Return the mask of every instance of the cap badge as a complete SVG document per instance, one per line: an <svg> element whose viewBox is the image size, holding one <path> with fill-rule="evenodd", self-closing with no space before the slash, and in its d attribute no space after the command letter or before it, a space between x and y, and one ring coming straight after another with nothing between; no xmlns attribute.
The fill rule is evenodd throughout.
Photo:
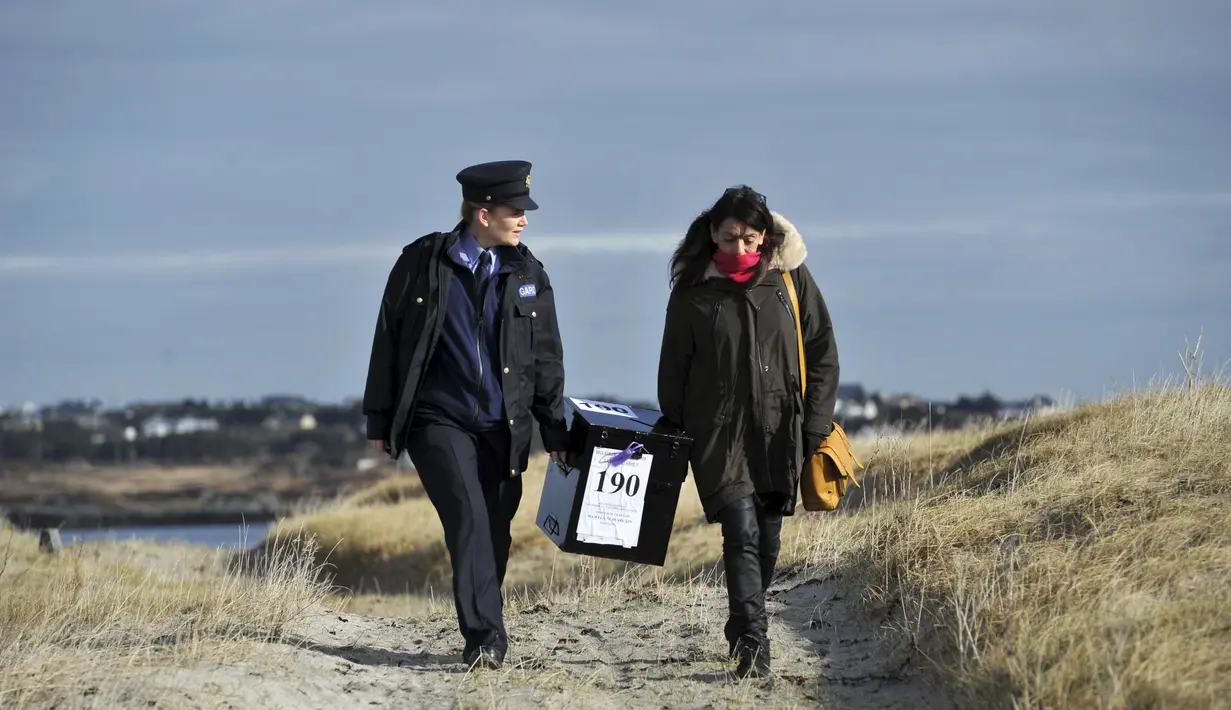
<svg viewBox="0 0 1231 710"><path fill-rule="evenodd" d="M528 173L525 179L525 186L526 188L530 188L531 182L531 175Z"/></svg>

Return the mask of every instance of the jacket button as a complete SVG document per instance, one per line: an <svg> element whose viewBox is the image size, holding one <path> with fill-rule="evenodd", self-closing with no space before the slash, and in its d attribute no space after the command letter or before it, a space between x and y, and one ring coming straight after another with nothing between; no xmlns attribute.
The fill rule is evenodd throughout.
<svg viewBox="0 0 1231 710"><path fill-rule="evenodd" d="M533 311L532 310L531 316L532 318L536 318L537 317L537 313Z"/></svg>
<svg viewBox="0 0 1231 710"><path fill-rule="evenodd" d="M516 476L517 474L517 473L516 469L512 469L511 468L510 473L512 476Z"/></svg>
<svg viewBox="0 0 1231 710"><path fill-rule="evenodd" d="M509 420L509 424L510 426L514 425L514 420L512 419Z"/></svg>
<svg viewBox="0 0 1231 710"><path fill-rule="evenodd" d="M506 368L503 368L503 373L505 374L509 374L510 370L508 367L504 367Z"/></svg>
<svg viewBox="0 0 1231 710"><path fill-rule="evenodd" d="M423 298L421 297L417 297L416 299L416 303L419 304L420 304L423 302Z"/></svg>

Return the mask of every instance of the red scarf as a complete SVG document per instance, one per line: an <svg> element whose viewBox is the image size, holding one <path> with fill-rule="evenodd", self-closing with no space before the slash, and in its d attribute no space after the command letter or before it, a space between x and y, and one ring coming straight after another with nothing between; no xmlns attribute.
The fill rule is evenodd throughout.
<svg viewBox="0 0 1231 710"><path fill-rule="evenodd" d="M745 283L752 278L761 259L761 251L740 255L734 255L718 250L713 253L713 262L720 272L738 283Z"/></svg>

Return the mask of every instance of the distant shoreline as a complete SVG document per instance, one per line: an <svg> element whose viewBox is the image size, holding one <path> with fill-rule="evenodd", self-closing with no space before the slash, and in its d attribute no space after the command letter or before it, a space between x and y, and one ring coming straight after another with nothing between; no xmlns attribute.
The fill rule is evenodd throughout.
<svg viewBox="0 0 1231 710"><path fill-rule="evenodd" d="M96 505L72 506L68 507L58 506L30 505L6 506L3 516L18 529L84 529L147 526L168 526L272 523L285 514L285 510L271 507L258 503L194 510L137 510L122 508L101 509Z"/></svg>
<svg viewBox="0 0 1231 710"><path fill-rule="evenodd" d="M326 501L381 480L397 469L391 464L365 470L322 467L293 468L279 465L92 468L74 471L48 469L0 477L0 515L19 528L85 528L270 523L311 501Z"/></svg>

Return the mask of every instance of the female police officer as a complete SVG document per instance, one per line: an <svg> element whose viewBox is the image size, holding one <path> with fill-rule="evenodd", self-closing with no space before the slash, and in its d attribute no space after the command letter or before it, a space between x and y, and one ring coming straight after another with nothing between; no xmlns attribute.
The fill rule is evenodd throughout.
<svg viewBox="0 0 1231 710"><path fill-rule="evenodd" d="M502 615L502 586L511 543L510 525L522 495L521 472L527 468L533 420L537 420L545 447L559 461L568 439L563 409L563 359L552 288L543 266L519 240L529 211L538 208L530 196L530 162L501 161L470 166L457 175L463 194L462 220L449 232L427 234L405 247L391 270L379 311L363 402L369 441L396 459L406 450L442 523L453 573L453 591L467 666L500 667L508 646Z"/></svg>
<svg viewBox="0 0 1231 710"><path fill-rule="evenodd" d="M737 675L761 675L771 670L765 598L776 564L783 516L793 514L803 451L814 452L831 430L838 380L838 357L827 307L804 262L807 247L791 223L770 211L762 195L743 186L729 189L693 222L671 260L673 288L668 302L658 375L659 403L664 416L695 439L690 462L707 521L721 523L729 606L725 632L731 654L739 659ZM804 343L808 392L801 396L795 322L782 273L790 272L797 288Z"/></svg>

